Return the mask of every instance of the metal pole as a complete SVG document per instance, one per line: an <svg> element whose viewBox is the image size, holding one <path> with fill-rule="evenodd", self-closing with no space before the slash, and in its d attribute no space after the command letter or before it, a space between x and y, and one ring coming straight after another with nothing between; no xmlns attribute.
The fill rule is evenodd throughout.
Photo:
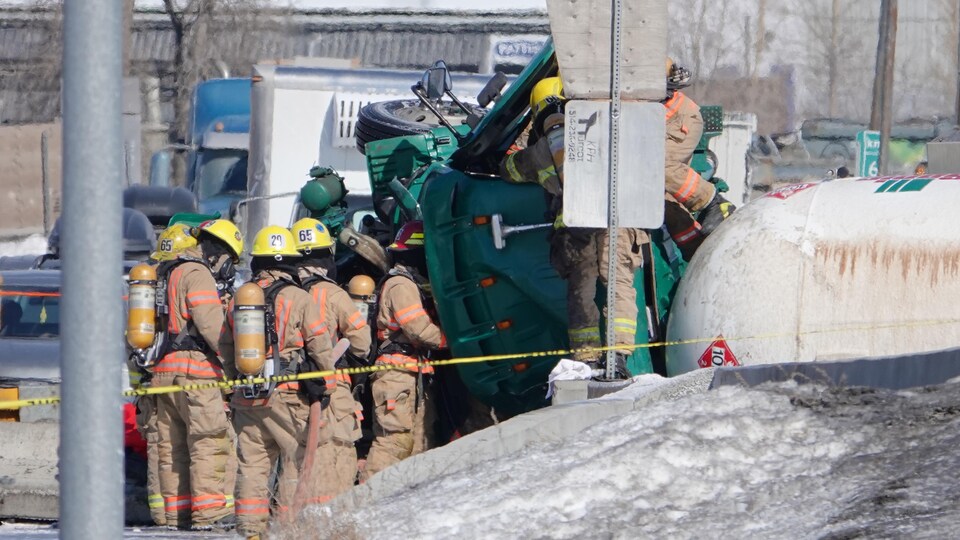
<svg viewBox="0 0 960 540"><path fill-rule="evenodd" d="M878 25L878 41L875 68L875 76L873 86L872 99L871 118L869 128L875 131L880 130L880 125L882 113L883 95L883 79L884 67L886 63L886 51L885 44L887 40L887 33L888 27L887 22L888 10L888 0L882 0L880 15Z"/></svg>
<svg viewBox="0 0 960 540"><path fill-rule="evenodd" d="M617 196L619 137L619 128L621 112L621 83L620 79L621 63L621 32L622 0L613 0L611 79L610 159L609 194L608 206L609 218L607 279L606 320L606 343L608 347L615 345L616 289L618 222L618 200ZM606 379L614 379L616 371L616 351L609 349L606 355Z"/></svg>
<svg viewBox="0 0 960 540"><path fill-rule="evenodd" d="M898 22L898 0L887 0L888 12L886 16L887 20L886 39L884 46L886 50L884 57L882 113L880 120L880 129L881 141L879 163L879 169L881 176L889 173L889 151L890 135L893 117L893 111L892 107L896 41Z"/></svg>
<svg viewBox="0 0 960 540"><path fill-rule="evenodd" d="M123 530L122 366L124 361L122 306L121 178L122 171L121 46L122 4L114 0L63 1L64 20L63 69L63 197L62 257L63 281L61 350L62 394L60 437L60 528L62 538L77 539L122 538Z"/></svg>
<svg viewBox="0 0 960 540"><path fill-rule="evenodd" d="M956 80L957 86L955 98L955 124L960 126L960 5L954 3L954 28L957 32L957 53L955 58L956 74L957 75Z"/></svg>
<svg viewBox="0 0 960 540"><path fill-rule="evenodd" d="M49 234L52 228L52 195L49 165L49 132L45 129L41 134L41 167L43 219L43 225L44 235Z"/></svg>

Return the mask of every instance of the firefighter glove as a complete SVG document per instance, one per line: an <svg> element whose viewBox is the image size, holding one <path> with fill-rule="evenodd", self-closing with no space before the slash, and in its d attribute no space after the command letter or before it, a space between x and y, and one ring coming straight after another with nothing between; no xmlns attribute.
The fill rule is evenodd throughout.
<svg viewBox="0 0 960 540"><path fill-rule="evenodd" d="M300 382L300 386L305 396L311 404L321 400L325 397L327 391L325 379L322 376L317 378L305 379ZM310 371L320 371L319 367L311 361L304 364Z"/></svg>

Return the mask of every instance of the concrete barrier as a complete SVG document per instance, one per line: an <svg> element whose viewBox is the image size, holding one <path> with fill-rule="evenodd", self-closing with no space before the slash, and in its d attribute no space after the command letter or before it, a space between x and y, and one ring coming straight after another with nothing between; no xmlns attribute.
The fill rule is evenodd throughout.
<svg viewBox="0 0 960 540"><path fill-rule="evenodd" d="M0 518L25 518L41 520L56 520L58 516L58 502L59 488L57 480L58 466L59 422L10 422L0 424Z"/></svg>

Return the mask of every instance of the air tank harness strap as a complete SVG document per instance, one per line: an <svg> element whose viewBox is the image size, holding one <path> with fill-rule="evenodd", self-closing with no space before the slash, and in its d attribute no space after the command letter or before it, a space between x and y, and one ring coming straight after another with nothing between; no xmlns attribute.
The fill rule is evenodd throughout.
<svg viewBox="0 0 960 540"><path fill-rule="evenodd" d="M192 335L187 327L172 339L167 342L167 353L171 352L188 351L197 351L207 355L215 354L204 339Z"/></svg>
<svg viewBox="0 0 960 540"><path fill-rule="evenodd" d="M179 266L188 262L195 262L207 266L203 260L192 257L181 256L176 259L160 263L157 267L157 280L156 301L158 326L166 329L169 316L169 308L167 304L168 282L171 273ZM207 355L215 355L205 340L192 334L190 330L194 327L193 321L188 321L184 328L175 336L164 341L160 357L172 352L187 351L197 351Z"/></svg>
<svg viewBox="0 0 960 540"><path fill-rule="evenodd" d="M281 277L264 289L264 296L265 300L264 313L265 332L267 344L270 349L273 362L272 376L289 375L296 373L291 368L292 362L284 362L280 356L280 338L276 327L275 308L276 296L283 289L289 286L298 286L295 282ZM276 383L271 383L259 391L246 397L260 399L269 398L276 386Z"/></svg>

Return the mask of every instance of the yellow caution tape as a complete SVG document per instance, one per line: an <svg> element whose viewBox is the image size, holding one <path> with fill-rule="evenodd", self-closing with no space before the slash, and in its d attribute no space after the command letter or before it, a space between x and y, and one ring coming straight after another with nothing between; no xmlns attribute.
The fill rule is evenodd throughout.
<svg viewBox="0 0 960 540"><path fill-rule="evenodd" d="M124 396L131 397L174 393L213 388L225 389L254 384L294 382L344 374L351 375L399 369L413 369L430 366L443 366L511 360L564 356L582 353L593 353L627 349L631 350L705 343L711 343L719 339L726 342L773 339L811 335L914 328L960 323L960 319L938 319L905 323L895 323L879 325L844 326L798 332L771 333L740 337L710 337L627 345L579 348L468 357L401 364L379 364L368 366L277 376L215 381L185 385L147 387L123 392ZM32 406L53 405L60 402L60 397L50 397L20 400L0 401L0 410L13 410Z"/></svg>

